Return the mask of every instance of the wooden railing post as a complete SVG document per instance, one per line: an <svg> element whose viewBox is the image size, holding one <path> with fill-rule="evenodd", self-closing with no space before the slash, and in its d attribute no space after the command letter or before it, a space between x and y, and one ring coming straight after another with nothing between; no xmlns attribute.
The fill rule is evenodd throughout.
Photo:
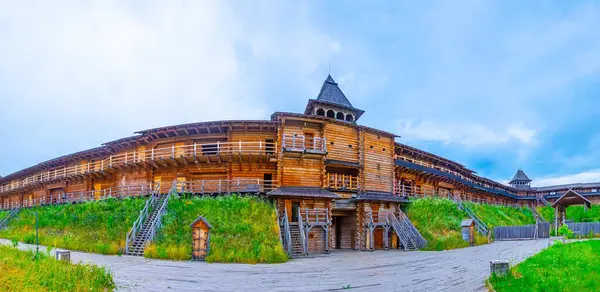
<svg viewBox="0 0 600 292"><path fill-rule="evenodd" d="M306 212L306 222L308 223L309 222L308 209L307 207L305 208Z"/></svg>
<svg viewBox="0 0 600 292"><path fill-rule="evenodd" d="M195 143L193 144L193 148L194 156L198 155L197 154L197 144Z"/></svg>

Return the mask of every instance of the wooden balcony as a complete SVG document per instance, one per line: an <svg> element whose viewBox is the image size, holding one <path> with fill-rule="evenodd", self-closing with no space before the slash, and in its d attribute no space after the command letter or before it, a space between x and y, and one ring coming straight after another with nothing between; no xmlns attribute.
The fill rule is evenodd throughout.
<svg viewBox="0 0 600 292"><path fill-rule="evenodd" d="M301 221L299 220L303 225L318 226L326 226L331 224L331 220L329 210L325 208L299 208L299 218L301 218Z"/></svg>
<svg viewBox="0 0 600 292"><path fill-rule="evenodd" d="M267 193L277 188L276 181L272 180L254 179L232 179L230 180L198 180L181 182L177 182L177 192L181 194L216 194L239 193L249 193L262 194Z"/></svg>
<svg viewBox="0 0 600 292"><path fill-rule="evenodd" d="M194 164L218 164L231 161L242 163L268 163L271 158L276 156L277 142L268 143L261 141L239 142L221 142L185 145L156 148L140 151L136 150L112 155L102 160L60 168L38 173L19 180L14 180L7 184L0 187L0 194L20 190L26 187L41 183L45 183L70 178L90 176L103 178L113 172L121 170L127 171L142 168L148 165L155 168L179 167Z"/></svg>
<svg viewBox="0 0 600 292"><path fill-rule="evenodd" d="M307 137L303 135L284 134L282 141L282 151L285 153L314 154L318 155L322 155L326 154L327 150L326 143L326 139L317 137Z"/></svg>
<svg viewBox="0 0 600 292"><path fill-rule="evenodd" d="M109 188L101 190L97 190L73 192L51 195L47 197L43 197L34 199L27 199L17 202L5 202L1 207L6 210L7 209L39 206L43 205L66 204L85 202L87 201L102 200L110 198L119 198L140 196L149 194L159 189L159 185L155 184L140 184L138 185L129 185Z"/></svg>
<svg viewBox="0 0 600 292"><path fill-rule="evenodd" d="M342 191L355 192L359 191L358 176L344 174L334 173L327 173L327 188L331 190Z"/></svg>

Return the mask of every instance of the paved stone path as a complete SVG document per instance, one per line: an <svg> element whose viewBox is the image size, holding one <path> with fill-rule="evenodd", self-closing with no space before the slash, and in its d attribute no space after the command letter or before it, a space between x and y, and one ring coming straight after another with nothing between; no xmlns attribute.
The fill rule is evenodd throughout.
<svg viewBox="0 0 600 292"><path fill-rule="evenodd" d="M412 252L390 251L360 252L356 251L336 252L326 255L294 260L284 264L268 265L224 264L209 264L202 262L191 262L154 260L130 256L109 256L72 251L71 258L73 262L87 262L108 267L112 272L120 291L337 291L348 285L355 291L485 291L484 283L489 274L489 261L499 259L509 260L511 265L517 263L547 247L551 240L544 239L533 241L498 242L486 245L442 252ZM20 244L20 249L30 249L36 246ZM11 244L6 240L0 240L4 244ZM39 249L45 251L45 246Z"/></svg>

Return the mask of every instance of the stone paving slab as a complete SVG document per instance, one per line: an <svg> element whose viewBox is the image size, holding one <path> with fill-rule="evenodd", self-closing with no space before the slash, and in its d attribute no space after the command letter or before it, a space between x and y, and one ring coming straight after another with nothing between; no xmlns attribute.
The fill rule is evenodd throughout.
<svg viewBox="0 0 600 292"><path fill-rule="evenodd" d="M130 256L110 256L72 251L71 256L72 262L86 262L107 267L113 274L119 291L337 291L348 285L355 291L485 291L484 283L489 274L489 261L501 259L507 260L513 265L538 252L549 245L552 239L541 239L528 241L504 241L480 246L441 252L424 252L380 251L370 252L348 251L334 252L328 255L292 260L286 263L269 265L263 264L252 265L244 264L210 264L202 262L156 260ZM35 245L19 244L20 249L34 249ZM0 239L0 244L12 244L7 240ZM40 251L46 251L46 247L40 247Z"/></svg>

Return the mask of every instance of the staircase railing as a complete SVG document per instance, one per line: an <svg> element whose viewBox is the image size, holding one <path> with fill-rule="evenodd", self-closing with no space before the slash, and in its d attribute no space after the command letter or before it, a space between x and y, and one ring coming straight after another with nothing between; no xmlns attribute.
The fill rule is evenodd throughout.
<svg viewBox="0 0 600 292"><path fill-rule="evenodd" d="M543 195L540 194L536 196L537 201L540 202L546 206L550 205L550 204Z"/></svg>
<svg viewBox="0 0 600 292"><path fill-rule="evenodd" d="M399 220L405 227L407 231L411 236L415 245L416 248L422 248L428 243L412 223L406 214L400 210L399 213Z"/></svg>
<svg viewBox="0 0 600 292"><path fill-rule="evenodd" d="M543 216L538 212L535 206L528 205L528 206L532 212L536 221L536 225L538 223L543 223L547 222Z"/></svg>
<svg viewBox="0 0 600 292"><path fill-rule="evenodd" d="M453 200L457 203L458 207L467 214L470 218L474 220L477 231L481 234L486 236L490 233L488 228L476 215L468 206L466 206L460 197L455 196L457 195L452 195Z"/></svg>
<svg viewBox="0 0 600 292"><path fill-rule="evenodd" d="M154 240L154 237L156 233L162 226L162 217L165 211L168 204L169 198L173 195L177 194L177 189L176 182L174 182L172 187L171 189L162 203L158 210L150 228L150 233L147 242L150 242Z"/></svg>
<svg viewBox="0 0 600 292"><path fill-rule="evenodd" d="M20 210L19 208L13 208L15 209L11 209L11 210L0 222L0 230L1 230L7 227L8 223L13 219Z"/></svg>
<svg viewBox="0 0 600 292"><path fill-rule="evenodd" d="M141 227L148 216L151 207L156 199L158 193L160 193L160 182L157 182L154 187L151 197L147 200L145 206L140 212L140 214L127 234L126 238L125 253L128 254L129 250L130 243L134 242L135 239Z"/></svg>
<svg viewBox="0 0 600 292"><path fill-rule="evenodd" d="M301 213L299 211L298 213L298 221L299 231L301 239L303 254L306 255L308 254L307 245L307 237L305 233L304 225L302 219Z"/></svg>
<svg viewBox="0 0 600 292"><path fill-rule="evenodd" d="M388 218L386 218L398 236L399 239L405 251L409 249L409 245L410 237L405 231L402 227L398 219L393 213L389 212L386 217Z"/></svg>
<svg viewBox="0 0 600 292"><path fill-rule="evenodd" d="M282 240L282 244L287 253L291 256L292 254L292 243L291 234L288 217L287 209L284 208L284 215L280 220L280 224L283 228Z"/></svg>

